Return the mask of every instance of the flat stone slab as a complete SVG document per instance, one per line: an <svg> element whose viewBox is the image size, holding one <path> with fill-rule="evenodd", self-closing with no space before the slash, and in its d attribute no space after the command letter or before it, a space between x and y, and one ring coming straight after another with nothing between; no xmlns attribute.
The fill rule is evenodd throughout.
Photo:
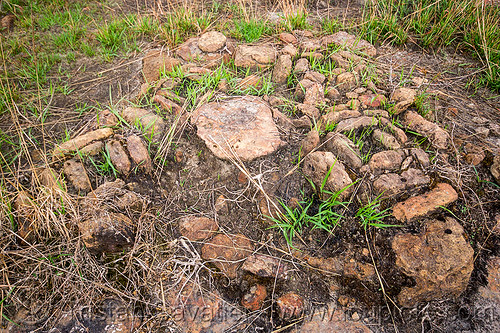
<svg viewBox="0 0 500 333"><path fill-rule="evenodd" d="M197 135L205 142L207 146L218 158L225 159L231 158L235 155L243 161L250 161L269 154L275 151L285 143L280 138L278 130L272 118L272 111L266 102L258 97L244 96L217 102L213 102L202 105L193 112L191 122L197 126Z"/></svg>

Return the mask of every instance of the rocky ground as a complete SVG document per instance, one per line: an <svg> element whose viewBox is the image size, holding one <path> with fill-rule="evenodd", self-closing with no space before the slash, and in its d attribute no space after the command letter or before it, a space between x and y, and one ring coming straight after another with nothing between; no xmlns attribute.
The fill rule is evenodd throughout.
<svg viewBox="0 0 500 333"><path fill-rule="evenodd" d="M74 284L84 284L88 290L44 311L29 289L15 295L25 305L3 309L11 320L6 331L21 332L39 329L52 332L100 331L257 332L488 332L500 331L500 260L497 242L500 235L500 114L498 99L470 96L449 82L460 75L460 57L447 59L385 46L378 48L346 31L324 36L298 30L255 44L244 44L213 30L188 40L174 50L154 49L138 58L142 64L131 84L130 92L116 107L87 118L76 127L67 141L54 145L49 157L32 155L33 163L39 166L20 180L34 187L18 191L13 203L18 224L16 245L36 248L40 228L32 220L50 196L51 211L71 217L52 232L68 239L85 254L62 270L53 273L62 291ZM446 74L435 76L436 63L451 70ZM301 212L315 218L296 223ZM99 275L112 283L110 288L99 281ZM5 265L22 264L5 258Z"/></svg>

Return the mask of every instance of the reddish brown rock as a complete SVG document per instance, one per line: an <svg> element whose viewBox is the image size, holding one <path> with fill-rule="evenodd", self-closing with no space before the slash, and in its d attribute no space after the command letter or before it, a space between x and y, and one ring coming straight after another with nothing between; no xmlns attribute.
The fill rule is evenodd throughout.
<svg viewBox="0 0 500 333"><path fill-rule="evenodd" d="M363 322L347 320L348 315L334 305L332 305L327 308L317 312L317 315L307 319L299 330L291 331L295 333L334 333L339 332L366 333L370 333L372 332ZM356 311L353 315L353 319L356 318Z"/></svg>
<svg viewBox="0 0 500 333"><path fill-rule="evenodd" d="M303 116L297 119L292 119L292 123L294 127L299 128L311 128L312 124L311 120L309 119L311 118L306 115L303 115Z"/></svg>
<svg viewBox="0 0 500 333"><path fill-rule="evenodd" d="M302 58L298 60L297 61L294 68L294 73L298 73L298 74L307 72L310 68L310 64L308 60L306 58Z"/></svg>
<svg viewBox="0 0 500 333"><path fill-rule="evenodd" d="M120 141L116 140L109 140L106 144L106 150L108 151L110 159L113 165L119 173L123 173L125 175L129 175L131 168L131 163L125 150Z"/></svg>
<svg viewBox="0 0 500 333"><path fill-rule="evenodd" d="M102 128L76 137L65 142L56 147L53 152L53 157L62 157L69 154L73 153L90 144L95 141L103 140L113 135L113 129L109 128Z"/></svg>
<svg viewBox="0 0 500 333"><path fill-rule="evenodd" d="M469 164L471 164L475 166L479 165L484 159L486 155L483 149L470 143L466 143L464 148L465 152L465 161Z"/></svg>
<svg viewBox="0 0 500 333"><path fill-rule="evenodd" d="M128 107L122 111L122 117L131 125L137 127L141 130L145 132L146 135L156 141L158 141L161 137L165 128L165 123L163 119L159 116L152 112L140 108Z"/></svg>
<svg viewBox="0 0 500 333"><path fill-rule="evenodd" d="M372 134L372 137L374 141L378 142L387 149L397 150L401 147L399 143L395 137L388 133L380 130L379 129L375 129Z"/></svg>
<svg viewBox="0 0 500 333"><path fill-rule="evenodd" d="M323 185L324 180L328 173L330 172L323 188L328 191L334 192L343 191L339 195L339 199L341 200L348 197L352 191L352 187L348 187L352 182L342 163L330 152L316 151L310 154L309 154L303 165L303 173L312 180L319 190Z"/></svg>
<svg viewBox="0 0 500 333"><path fill-rule="evenodd" d="M63 169L64 172L77 191L91 191L91 185L86 171L82 163L73 159L71 159L64 162Z"/></svg>
<svg viewBox="0 0 500 333"><path fill-rule="evenodd" d="M444 183L439 183L433 190L418 196L412 197L403 202L396 204L393 209L393 214L396 219L403 222L408 221L414 218L424 216L429 213L434 211L440 207L438 206L444 206L457 200L458 199L458 195L451 185Z"/></svg>
<svg viewBox="0 0 500 333"><path fill-rule="evenodd" d="M0 24L2 28L8 31L9 31L13 29L15 20L15 16L11 14L8 14L1 19Z"/></svg>
<svg viewBox="0 0 500 333"><path fill-rule="evenodd" d="M335 130L337 132L356 130L360 128L365 127L376 125L378 124L378 120L373 117L363 116L359 117L346 119L339 122ZM350 111L353 112L358 112L356 111Z"/></svg>
<svg viewBox="0 0 500 333"><path fill-rule="evenodd" d="M245 96L225 100L220 102L213 102L205 104L195 110L191 117L191 122L197 126L197 134L206 144L209 149L218 157L224 159L230 159L234 154L244 161L249 161L270 154L284 144L280 138L278 130L272 118L272 111L267 104L261 98L250 96Z"/></svg>
<svg viewBox="0 0 500 333"><path fill-rule="evenodd" d="M428 137L433 145L434 146L439 149L446 149L448 145L448 133L441 128L436 124L425 119L417 113L412 111L407 111L403 117L403 124L409 129L425 136Z"/></svg>
<svg viewBox="0 0 500 333"><path fill-rule="evenodd" d="M16 232L22 239L30 241L34 239L33 237L36 230L36 223L34 223L37 212L37 204L33 199L28 192L24 191L20 191L17 195L14 201L13 206L15 210L14 212L17 219L17 230Z"/></svg>
<svg viewBox="0 0 500 333"><path fill-rule="evenodd" d="M286 54L283 54L279 56L272 73L272 81L276 83L276 84L283 85L287 83L288 76L290 75L292 68L292 59L290 55Z"/></svg>
<svg viewBox="0 0 500 333"><path fill-rule="evenodd" d="M365 40L360 39L353 35L347 33L343 31L341 31L332 35L326 36L321 40L321 44L325 47L330 46L328 45L334 44L338 46L344 46L349 48L353 50L362 52L371 57L376 56L376 50L374 46Z"/></svg>
<svg viewBox="0 0 500 333"><path fill-rule="evenodd" d="M63 177L61 173L49 167L38 169L34 170L34 179L38 180L39 184L52 191L58 191L56 190L66 191L67 187ZM35 185L38 186L38 183L35 182Z"/></svg>
<svg viewBox="0 0 500 333"><path fill-rule="evenodd" d="M80 149L79 152L84 156L93 156L97 155L102 152L102 151L104 147L104 143L101 141L96 141Z"/></svg>
<svg viewBox="0 0 500 333"><path fill-rule="evenodd" d="M366 107L377 108L386 103L386 98L384 95L376 94L369 94L367 95L361 95L359 98L362 104L366 106Z"/></svg>
<svg viewBox="0 0 500 333"><path fill-rule="evenodd" d="M412 307L421 302L426 302L443 298L457 297L466 289L474 264L473 258L474 252L463 236L464 231L461 225L454 219L447 217L445 221L433 220L425 224L425 231L417 235L409 234L399 235L395 237L392 243L392 247L396 254L396 264L403 272L416 280L416 286L403 288L398 297L399 303L406 307Z"/></svg>
<svg viewBox="0 0 500 333"><path fill-rule="evenodd" d="M120 211L141 211L143 202L136 193L125 188L125 183L122 179L117 179L112 182L106 182L91 192L89 192L82 202L82 206L86 212L91 213L97 210L112 210L116 209Z"/></svg>
<svg viewBox="0 0 500 333"><path fill-rule="evenodd" d="M134 134L127 137L127 149L132 159L136 165L146 173L152 173L152 162L148 151L145 145L139 136Z"/></svg>
<svg viewBox="0 0 500 333"><path fill-rule="evenodd" d="M426 185L430 183L430 177L424 174L421 170L409 168L400 175L392 173L384 174L382 175L373 182L373 189L376 194L384 198L390 197L404 192L404 191L413 189L417 187Z"/></svg>
<svg viewBox="0 0 500 333"><path fill-rule="evenodd" d="M204 59L203 55L203 51L198 47L198 42L199 38L195 37L189 39L179 46L176 51L176 55L181 58L185 61L195 61L199 59L203 60Z"/></svg>
<svg viewBox="0 0 500 333"><path fill-rule="evenodd" d="M213 236L218 229L218 225L215 220L204 217L198 217L189 216L182 218L179 222L179 228L182 235L192 241L201 241Z"/></svg>
<svg viewBox="0 0 500 333"><path fill-rule="evenodd" d="M276 59L276 51L273 46L263 45L255 46L243 45L239 45L236 50L235 58L234 63L237 67L242 67L249 68L253 69L264 68L274 63Z"/></svg>
<svg viewBox="0 0 500 333"><path fill-rule="evenodd" d="M242 306L246 308L251 311L255 311L259 310L262 306L264 301L267 296L267 292L266 287L260 284L257 284L250 287L249 292L244 295L241 301Z"/></svg>
<svg viewBox="0 0 500 333"><path fill-rule="evenodd" d="M357 84L357 80L355 74L351 72L344 72L346 73L339 74L337 77L336 82L338 89L343 90L349 90L354 88Z"/></svg>
<svg viewBox="0 0 500 333"><path fill-rule="evenodd" d="M82 236L82 240L89 251L96 253L109 252L118 252L133 244L135 236L135 227L130 219L126 216L122 214L102 211L98 211L94 217L78 223L79 230Z"/></svg>
<svg viewBox="0 0 500 333"><path fill-rule="evenodd" d="M360 168L363 164L361 158L361 153L357 147L349 138L344 135L340 133L335 133L331 132L326 135L325 140L325 144L326 148L340 158L339 159L351 167L355 169Z"/></svg>
<svg viewBox="0 0 500 333"><path fill-rule="evenodd" d="M500 184L500 155L498 155L494 157L493 162L490 168L490 171L491 173L499 184Z"/></svg>
<svg viewBox="0 0 500 333"><path fill-rule="evenodd" d="M233 279L237 277L237 273L243 259L249 256L253 250L253 246L249 239L244 236L239 234L230 237L224 234L218 234L202 247L202 258L212 263L224 273L228 278Z"/></svg>
<svg viewBox="0 0 500 333"><path fill-rule="evenodd" d="M255 254L247 258L243 264L242 269L263 278L269 278L286 279L287 277L288 266L283 262L277 258L269 256L259 254Z"/></svg>
<svg viewBox="0 0 500 333"><path fill-rule="evenodd" d="M306 137L302 140L300 148L300 156L303 157L309 153L319 145L320 141L319 133L315 130L311 130Z"/></svg>
<svg viewBox="0 0 500 333"><path fill-rule="evenodd" d="M357 118L361 116L361 114L359 111L343 110L340 111L336 109L330 108L332 109L328 109L328 113L325 113L327 114L321 116L322 123L327 124L335 124L347 119L353 118ZM344 124L341 126L345 126L345 122Z"/></svg>
<svg viewBox="0 0 500 333"><path fill-rule="evenodd" d="M282 296L278 299L276 303L278 307L278 314L281 319L288 320L300 317L303 313L305 309L305 301L303 297L295 293L291 292Z"/></svg>
<svg viewBox="0 0 500 333"><path fill-rule="evenodd" d="M309 71L304 75L304 79L307 80L321 84L323 84L326 78L325 75L322 74L318 72L313 71Z"/></svg>
<svg viewBox="0 0 500 333"><path fill-rule="evenodd" d="M179 60L171 57L165 52L161 50L157 50L148 52L143 59L143 74L146 82L150 82L158 80L160 77L160 72L167 72L171 71L180 64Z"/></svg>
<svg viewBox="0 0 500 333"><path fill-rule="evenodd" d="M297 38L292 34L283 32L279 34L279 38L283 43L290 44L296 44L297 42Z"/></svg>
<svg viewBox="0 0 500 333"><path fill-rule="evenodd" d="M215 202L215 211L219 214L227 214L229 211L228 199L226 199L224 195L222 195L222 194L218 196Z"/></svg>
<svg viewBox="0 0 500 333"><path fill-rule="evenodd" d="M387 151L384 151L374 154L369 161L368 165L374 174L381 173L385 171L399 171L400 168L403 161L404 155L403 151L395 150L391 150Z"/></svg>
<svg viewBox="0 0 500 333"><path fill-rule="evenodd" d="M153 102L158 103L162 109L166 111L176 115L181 113L182 112L182 108L177 104L161 95L157 94L153 99Z"/></svg>
<svg viewBox="0 0 500 333"><path fill-rule="evenodd" d="M264 78L258 75L253 74L244 78L236 85L236 89L241 90L253 89L253 90L257 91L261 89L262 89L263 83Z"/></svg>
<svg viewBox="0 0 500 333"><path fill-rule="evenodd" d="M416 90L408 88L397 88L393 93L391 97L392 101L396 102L396 103L392 109L393 114L398 114L404 111L411 105L415 102L416 94Z"/></svg>
<svg viewBox="0 0 500 333"><path fill-rule="evenodd" d="M198 41L198 46L202 51L207 52L215 52L223 48L226 44L227 37L222 33L215 31L211 31L205 33L201 35Z"/></svg>

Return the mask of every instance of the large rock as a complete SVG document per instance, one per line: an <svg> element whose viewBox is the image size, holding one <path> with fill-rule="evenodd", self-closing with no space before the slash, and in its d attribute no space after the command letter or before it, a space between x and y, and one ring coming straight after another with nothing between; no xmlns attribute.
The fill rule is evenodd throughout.
<svg viewBox="0 0 500 333"><path fill-rule="evenodd" d="M233 157L233 153L243 161L249 161L270 154L284 144L281 140L276 126L272 117L272 112L268 105L260 97L244 96L217 102L207 103L196 109L191 116L191 122L197 126L197 135L204 140L208 148L219 158L228 159Z"/></svg>
<svg viewBox="0 0 500 333"><path fill-rule="evenodd" d="M340 200L346 198L352 191L351 187L344 189L352 183L352 181L348 174L345 170L344 166L332 152L316 151L308 155L307 159L304 161L303 170L306 176L312 180L319 190L322 185L323 181L331 168L331 170L325 184L324 190L330 191L334 193L345 189L339 196Z"/></svg>
<svg viewBox="0 0 500 333"><path fill-rule="evenodd" d="M143 71L144 77L146 82L150 82L158 80L160 77L160 73L167 71L167 72L171 71L180 64L179 60L171 57L165 52L161 50L154 51L149 51L143 59Z"/></svg>
<svg viewBox="0 0 500 333"><path fill-rule="evenodd" d="M448 133L436 124L425 119L417 113L413 111L407 111L403 118L403 124L411 130L428 137L433 146L439 149L446 149L448 145Z"/></svg>
<svg viewBox="0 0 500 333"><path fill-rule="evenodd" d="M464 231L460 224L454 219L447 217L445 221L433 220L426 224L425 231L417 235L411 234L397 235L392 242L392 247L396 254L396 264L403 272L416 280L416 286L404 288L398 296L399 303L406 307L412 307L418 303L444 298L459 296L466 289L474 264L473 256L474 251L463 236Z"/></svg>
<svg viewBox="0 0 500 333"><path fill-rule="evenodd" d="M135 226L128 217L120 213L115 213L103 211L99 211L92 218L79 222L78 225L82 238L81 238L88 250L95 253L110 252L118 252L133 244L135 237Z"/></svg>
<svg viewBox="0 0 500 333"><path fill-rule="evenodd" d="M264 45L256 46L243 45L239 45L236 50L235 58L234 62L237 67L242 67L254 69L263 68L273 64L275 62L277 53L273 46Z"/></svg>
<svg viewBox="0 0 500 333"><path fill-rule="evenodd" d="M458 199L458 195L451 185L444 183L438 183L434 189L421 195L410 198L403 202L396 204L393 209L393 214L396 219L400 221L408 221L414 218L423 216L438 209L440 206L444 206L457 200Z"/></svg>
<svg viewBox="0 0 500 333"><path fill-rule="evenodd" d="M223 34L219 32L215 31L205 32L199 39L198 42L198 46L202 51L207 52L215 52L221 49L225 46L226 42L226 36Z"/></svg>
<svg viewBox="0 0 500 333"><path fill-rule="evenodd" d="M202 247L202 258L213 263L218 268L229 278L233 279L237 277L237 273L241 264L241 261L250 255L253 249L251 241L243 235L239 235L230 236L223 234L219 234L213 238Z"/></svg>
<svg viewBox="0 0 500 333"><path fill-rule="evenodd" d="M326 36L321 40L321 44L326 47L332 44L339 46L345 46L353 50L362 52L369 56L373 57L376 56L376 50L374 46L365 40L360 39L353 35L347 33L343 31L341 31L332 35Z"/></svg>

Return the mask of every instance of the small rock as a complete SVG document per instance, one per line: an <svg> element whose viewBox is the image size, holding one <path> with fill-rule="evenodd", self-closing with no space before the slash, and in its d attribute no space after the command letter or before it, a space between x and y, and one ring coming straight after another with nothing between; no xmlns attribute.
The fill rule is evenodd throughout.
<svg viewBox="0 0 500 333"><path fill-rule="evenodd" d="M281 51L283 55L284 54L291 56L289 57L294 58L296 57L298 51L296 47L291 44L287 44Z"/></svg>
<svg viewBox="0 0 500 333"><path fill-rule="evenodd" d="M401 166L401 170L407 170L413 161L413 157L411 156L407 156L403 161L402 165Z"/></svg>
<svg viewBox="0 0 500 333"><path fill-rule="evenodd" d="M52 168L51 167L42 168L34 172L34 177L38 180L40 184L48 189L53 190L59 190L66 191L66 184L61 174Z"/></svg>
<svg viewBox="0 0 500 333"><path fill-rule="evenodd" d="M303 51L304 52L308 52L315 51L321 48L321 45L319 40L315 39L305 39L300 41L299 46Z"/></svg>
<svg viewBox="0 0 500 333"><path fill-rule="evenodd" d="M3 29L4 29L8 31L12 30L14 26L15 18L15 16L11 14L8 14L1 19L0 23L3 31Z"/></svg>
<svg viewBox="0 0 500 333"><path fill-rule="evenodd" d="M65 175L66 175L77 191L91 191L91 185L88 176L84 167L82 163L73 159L71 159L64 162L63 170Z"/></svg>
<svg viewBox="0 0 500 333"><path fill-rule="evenodd" d="M322 187L323 182L329 171L330 173L324 187L324 189L335 193L342 190L344 190L338 195L341 200L349 196L352 191L351 187L345 188L349 185L353 183L346 171L343 164L337 158L337 157L330 152L316 151L308 155L307 159L304 161L303 170L306 176L310 178L318 188Z"/></svg>
<svg viewBox="0 0 500 333"><path fill-rule="evenodd" d="M304 324L298 330L291 332L295 333L330 333L343 332L362 333L373 333L370 329L360 321L354 322L348 319L349 315L340 309L334 304L329 304L327 308L322 309L317 313L321 313L322 315L309 316L304 320ZM351 318L361 317L355 311L355 314L351 315Z"/></svg>
<svg viewBox="0 0 500 333"><path fill-rule="evenodd" d="M374 154L369 161L368 165L374 174L381 173L385 171L399 171L401 165L403 161L404 155L403 151L388 150L390 151L384 151Z"/></svg>
<svg viewBox="0 0 500 333"><path fill-rule="evenodd" d="M474 267L473 250L463 236L464 231L458 221L446 216L445 221L433 220L426 224L425 232L417 235L409 234L397 235L392 242L392 247L396 254L396 264L403 272L416 280L416 286L403 288L397 299L401 305L407 307L412 307L421 302L427 302L443 298L458 297L466 288L471 274Z"/></svg>
<svg viewBox="0 0 500 333"><path fill-rule="evenodd" d="M115 114L114 114L108 110L104 110L98 112L94 121L93 120L92 128L96 128L113 127L118 125L118 119Z"/></svg>
<svg viewBox="0 0 500 333"><path fill-rule="evenodd" d="M415 148L410 150L411 155L419 162L422 168L427 168L430 164L430 162L428 154L422 149L418 148Z"/></svg>
<svg viewBox="0 0 500 333"><path fill-rule="evenodd" d="M325 136L325 142L327 149L340 158L344 162L352 168L356 169L360 168L363 164L361 158L361 153L354 143L347 137L343 134L330 132Z"/></svg>
<svg viewBox="0 0 500 333"><path fill-rule="evenodd" d="M184 43L177 47L176 54L177 56L181 58L185 61L194 61L198 59L204 60L203 52L198 46L198 42L199 38L195 37L196 38L191 38L184 42Z"/></svg>
<svg viewBox="0 0 500 333"><path fill-rule="evenodd" d="M486 155L484 151L481 147L473 145L472 143L467 143L464 148L466 153L465 157L465 161L469 164L476 166L478 165L485 159Z"/></svg>
<svg viewBox="0 0 500 333"><path fill-rule="evenodd" d="M304 98L303 104L316 106L324 103L324 90L322 85L316 82L315 81L312 85L307 88L305 93Z"/></svg>
<svg viewBox="0 0 500 333"><path fill-rule="evenodd" d="M376 180L373 183L373 188L375 193L383 198L387 198L404 192L404 191L413 189L422 186L426 185L430 183L430 177L425 175L421 170L415 169L410 168L402 173L401 176L393 173L390 173L382 175Z"/></svg>
<svg viewBox="0 0 500 333"><path fill-rule="evenodd" d="M310 128L312 127L312 123L309 117L305 115L297 119L292 119L292 124L297 128Z"/></svg>
<svg viewBox="0 0 500 333"><path fill-rule="evenodd" d="M484 138L488 137L489 133L490 135L490 130L488 128L484 127L476 127L474 130L477 136Z"/></svg>
<svg viewBox="0 0 500 333"><path fill-rule="evenodd" d="M357 84L357 80L355 74L351 72L347 72L340 74L337 76L336 83L338 88L342 90L350 90L354 88Z"/></svg>
<svg viewBox="0 0 500 333"><path fill-rule="evenodd" d="M244 172L240 171L238 174L238 178L237 176L238 181L240 184L244 184L248 183L248 178Z"/></svg>
<svg viewBox="0 0 500 333"><path fill-rule="evenodd" d="M320 73L313 71L309 71L305 74L304 79L309 80L313 82L318 82L316 83L322 84L325 80L326 79L324 75Z"/></svg>
<svg viewBox="0 0 500 333"><path fill-rule="evenodd" d="M356 130L360 128L365 127L376 125L378 124L378 120L373 117L363 116L359 117L346 119L339 122L335 130L337 132L342 132L347 131Z"/></svg>
<svg viewBox="0 0 500 333"><path fill-rule="evenodd" d="M240 90L244 90L251 89L258 91L258 90L262 89L263 83L264 78L258 75L253 74L244 78L237 84L236 89Z"/></svg>
<svg viewBox="0 0 500 333"><path fill-rule="evenodd" d="M418 77L414 77L411 79L415 86L419 87L423 85L424 84L428 83L428 80L424 78Z"/></svg>
<svg viewBox="0 0 500 333"><path fill-rule="evenodd" d="M126 216L120 213L113 213L100 211L93 217L77 224L82 236L82 240L89 251L96 253L109 252L118 252L133 244L135 236L134 226L131 220Z"/></svg>
<svg viewBox="0 0 500 333"><path fill-rule="evenodd" d="M250 255L253 249L252 245L249 239L242 235L234 235L230 237L224 234L218 234L202 247L202 257L203 259L211 262L225 274L228 278L233 279L237 277L237 273L241 264L241 260Z"/></svg>
<svg viewBox="0 0 500 333"><path fill-rule="evenodd" d="M319 132L315 130L311 130L306 137L302 140L300 148L300 155L302 159L305 156L318 146L320 142Z"/></svg>
<svg viewBox="0 0 500 333"><path fill-rule="evenodd" d="M298 59L294 68L294 73L304 73L308 71L309 71L310 67L309 61L305 58L300 58L299 61Z"/></svg>
<svg viewBox="0 0 500 333"><path fill-rule="evenodd" d="M262 306L264 301L267 296L267 292L266 287L260 284L257 284L250 287L249 292L244 295L241 301L242 306L246 308L251 311L255 311L259 310Z"/></svg>
<svg viewBox="0 0 500 333"><path fill-rule="evenodd" d="M287 320L298 318L302 315L305 309L305 301L303 297L295 293L291 292L278 298L277 302L278 310L279 317L282 319Z"/></svg>
<svg viewBox="0 0 500 333"><path fill-rule="evenodd" d="M414 218L423 216L435 210L440 206L444 206L457 200L458 199L458 195L451 185L444 183L439 183L434 189L419 196L412 197L403 202L396 204L393 209L393 214L396 219L403 222L408 221Z"/></svg>
<svg viewBox="0 0 500 333"><path fill-rule="evenodd" d="M403 124L411 130L428 137L433 145L434 146L439 149L446 149L448 144L448 133L442 129L436 124L425 119L417 113L412 111L407 111L403 118Z"/></svg>
<svg viewBox="0 0 500 333"><path fill-rule="evenodd" d="M314 85L317 85L317 83L313 81L306 79L302 79L304 80L299 81L298 85L296 86L294 95L296 98L296 99L300 100L304 99L307 91L310 88Z"/></svg>
<svg viewBox="0 0 500 333"><path fill-rule="evenodd" d="M184 158L184 154L182 150L177 149L175 152L175 160L177 163L181 163L182 162Z"/></svg>
<svg viewBox="0 0 500 333"><path fill-rule="evenodd" d="M168 54L160 50L148 52L143 59L143 74L146 82L150 82L158 80L160 77L160 72L169 72L173 70L176 66L180 65L180 61L167 55Z"/></svg>
<svg viewBox="0 0 500 333"><path fill-rule="evenodd" d="M490 168L490 171L496 180L497 183L500 184L500 155L498 155L493 158L493 162Z"/></svg>
<svg viewBox="0 0 500 333"><path fill-rule="evenodd" d="M134 126L138 126L140 130L143 130L148 137L153 138L154 141L159 141L165 129L165 123L163 119L159 116L154 113L140 108L128 107L122 111L122 116L129 124Z"/></svg>
<svg viewBox="0 0 500 333"><path fill-rule="evenodd" d="M236 50L235 58L234 62L236 67L242 67L254 69L263 68L268 66L275 62L276 58L276 53L275 49L271 46L261 45L257 46L239 45Z"/></svg>
<svg viewBox="0 0 500 333"><path fill-rule="evenodd" d="M215 211L219 214L227 214L229 211L227 200L224 195L223 196L222 194L218 196L215 202Z"/></svg>
<svg viewBox="0 0 500 333"><path fill-rule="evenodd" d="M325 115L321 116L321 120L323 124L335 124L340 122L346 119L355 118L361 117L361 113L357 111L346 110L341 111L329 109L327 109L327 113Z"/></svg>
<svg viewBox="0 0 500 333"><path fill-rule="evenodd" d="M362 113L366 116L372 116L380 117L389 118L389 115L387 111L383 110L366 110Z"/></svg>
<svg viewBox="0 0 500 333"><path fill-rule="evenodd" d="M360 96L357 93L353 92L348 92L345 94L348 99L356 99Z"/></svg>
<svg viewBox="0 0 500 333"><path fill-rule="evenodd" d="M391 100L396 102L396 103L392 110L394 114L398 114L404 111L411 105L415 102L416 92L414 89L406 88L397 88L393 93L391 97Z"/></svg>
<svg viewBox="0 0 500 333"><path fill-rule="evenodd" d="M302 103L296 105L297 109L305 115L309 117L311 119L315 120L319 119L320 113L320 112L316 106L309 104L302 104Z"/></svg>
<svg viewBox="0 0 500 333"><path fill-rule="evenodd" d="M326 97L331 100L334 101L340 99L341 96L339 91L334 87L329 85L326 89Z"/></svg>
<svg viewBox="0 0 500 333"><path fill-rule="evenodd" d="M388 133L382 131L378 129L375 129L372 134L373 139L374 141L379 142L387 149L389 149L396 150L400 148L400 144L398 142L395 137Z"/></svg>
<svg viewBox="0 0 500 333"><path fill-rule="evenodd" d="M127 137L127 149L131 157L135 164L145 172L149 174L152 172L152 162L148 151L145 145L139 136L133 134Z"/></svg>
<svg viewBox="0 0 500 333"><path fill-rule="evenodd" d="M289 33L280 33L279 36L279 38L283 43L288 44L296 44L297 42L297 38L293 35Z"/></svg>
<svg viewBox="0 0 500 333"><path fill-rule="evenodd" d="M179 222L179 228L182 235L187 238L191 241L202 241L214 235L219 228L217 223L215 220L204 217L198 217L188 216L183 218Z"/></svg>
<svg viewBox="0 0 500 333"><path fill-rule="evenodd" d="M352 317L353 321L359 321L360 319L360 315L356 312L354 312L351 317Z"/></svg>
<svg viewBox="0 0 500 333"><path fill-rule="evenodd" d="M80 149L79 151L82 155L83 156L93 156L97 155L102 152L102 151L104 147L104 143L101 141L96 141Z"/></svg>
<svg viewBox="0 0 500 333"><path fill-rule="evenodd" d="M182 108L177 104L161 95L157 95L153 98L153 102L158 103L162 109L175 115L177 115L181 113L182 112Z"/></svg>
<svg viewBox="0 0 500 333"><path fill-rule="evenodd" d="M69 140L61 144L54 149L53 154L54 157L62 157L68 155L77 151L88 145L93 142L105 139L113 135L113 129L109 128L102 128L79 136L75 138Z"/></svg>
<svg viewBox="0 0 500 333"><path fill-rule="evenodd" d="M215 52L223 48L226 44L227 37L222 33L215 31L211 31L205 33L201 35L198 41L198 46L202 51L207 52Z"/></svg>
<svg viewBox="0 0 500 333"><path fill-rule="evenodd" d="M286 54L283 54L279 56L274 68L272 76L272 81L278 84L282 85L287 83L288 76L290 75L292 68L292 61L291 56Z"/></svg>
<svg viewBox="0 0 500 333"><path fill-rule="evenodd" d="M277 258L260 254L256 254L251 256L246 259L242 266L242 270L246 271L263 278L268 278L287 279L288 267L287 265Z"/></svg>
<svg viewBox="0 0 500 333"><path fill-rule="evenodd" d="M114 140L109 140L106 144L106 149L108 152L112 163L118 172L128 176L131 168L131 163L129 159L125 150L119 140Z"/></svg>
<svg viewBox="0 0 500 333"><path fill-rule="evenodd" d="M19 191L14 201L13 206L15 210L15 215L17 219L17 230L16 232L22 239L30 241L33 240L34 232L36 228L33 217L36 216L37 206L35 202L28 192L24 191Z"/></svg>
<svg viewBox="0 0 500 333"><path fill-rule="evenodd" d="M332 44L339 46L344 46L356 51L359 51L366 54L368 56L372 57L376 56L376 50L374 46L365 40L360 39L353 35L347 33L343 31L341 31L332 35L326 36L322 38L321 42L322 46L326 47Z"/></svg>
<svg viewBox="0 0 500 333"><path fill-rule="evenodd" d="M207 146L218 158L229 159L233 153L245 162L272 153L285 143L280 138L278 130L272 118L272 112L267 103L258 97L244 96L225 100L220 102L212 102L204 104L196 109L191 116L191 122L197 126L197 135L205 142Z"/></svg>
<svg viewBox="0 0 500 333"><path fill-rule="evenodd" d="M219 83L217 88L221 91L225 93L227 93L230 89L230 87L228 81L225 79L221 79Z"/></svg>
<svg viewBox="0 0 500 333"><path fill-rule="evenodd" d="M386 103L386 98L384 95L376 94L369 94L367 95L361 95L359 98L362 104L366 106L367 107L377 108Z"/></svg>
<svg viewBox="0 0 500 333"><path fill-rule="evenodd" d="M403 144L407 142L407 137L404 131L401 129L395 126L390 120L386 118L380 117L379 120L379 127L385 130L389 130L396 138L401 144Z"/></svg>

